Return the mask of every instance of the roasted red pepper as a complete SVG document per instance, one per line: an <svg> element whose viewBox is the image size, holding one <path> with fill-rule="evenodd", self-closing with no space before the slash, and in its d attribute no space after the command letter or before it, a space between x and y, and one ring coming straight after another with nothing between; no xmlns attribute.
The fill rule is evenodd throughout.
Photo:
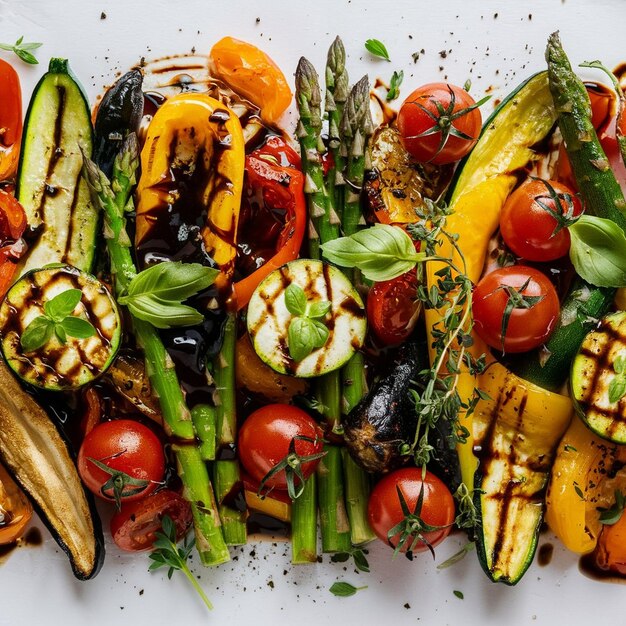
<svg viewBox="0 0 626 626"><path fill-rule="evenodd" d="M14 177L17 169L22 131L22 114L21 91L18 75L10 64L0 59L0 181L5 181Z"/></svg>
<svg viewBox="0 0 626 626"><path fill-rule="evenodd" d="M300 160L296 152L287 144L277 137L271 137L266 144L246 157L244 199L240 220L239 240L240 266L256 268L249 275L235 283L233 288L238 310L245 307L256 287L271 271L298 257L304 235L307 219L306 203L304 193L304 176L297 168ZM255 245L253 251L250 244L253 240Z"/></svg>
<svg viewBox="0 0 626 626"><path fill-rule="evenodd" d="M27 248L22 236L27 224L25 212L17 200L7 192L0 190L0 299L4 296L12 282L18 261Z"/></svg>

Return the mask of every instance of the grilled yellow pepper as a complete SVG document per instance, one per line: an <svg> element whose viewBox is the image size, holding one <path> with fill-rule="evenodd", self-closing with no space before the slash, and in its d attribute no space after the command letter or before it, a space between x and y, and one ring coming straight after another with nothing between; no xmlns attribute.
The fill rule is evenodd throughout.
<svg viewBox="0 0 626 626"><path fill-rule="evenodd" d="M146 242L153 240L158 247L158 241L173 237L173 242L187 240L190 231L200 231L204 252L215 261L222 272L220 279L223 283L232 276L236 254L236 239L243 182L245 158L245 146L241 125L237 116L219 101L205 94L185 93L171 98L158 110L149 126L141 158L141 176L138 187L138 199L136 229L136 245L139 250L150 245ZM193 240L194 234L189 239L191 246L201 243Z"/></svg>

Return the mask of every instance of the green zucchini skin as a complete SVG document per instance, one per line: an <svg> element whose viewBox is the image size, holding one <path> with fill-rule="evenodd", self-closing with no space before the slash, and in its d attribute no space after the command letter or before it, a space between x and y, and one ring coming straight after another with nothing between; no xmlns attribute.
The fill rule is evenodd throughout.
<svg viewBox="0 0 626 626"><path fill-rule="evenodd" d="M19 274L53 263L66 263L88 272L93 263L98 225L98 211L92 202L89 189L82 175L82 149L89 157L92 152L92 129L89 105L82 88L70 72L67 60L52 58L48 70L36 86L26 114L16 188L16 195L25 210L29 227L25 235L29 248L20 265Z"/></svg>
<svg viewBox="0 0 626 626"><path fill-rule="evenodd" d="M572 364L570 382L570 389L575 408L579 416L592 431L601 437L617 444L626 444L626 403L621 398L615 402L610 401L610 384L617 376L616 361L626 355L626 312L620 311L604 317L599 326L586 336Z"/></svg>

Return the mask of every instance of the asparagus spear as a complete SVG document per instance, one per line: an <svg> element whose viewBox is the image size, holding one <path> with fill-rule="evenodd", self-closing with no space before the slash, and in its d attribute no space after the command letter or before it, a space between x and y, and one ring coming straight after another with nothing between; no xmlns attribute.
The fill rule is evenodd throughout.
<svg viewBox="0 0 626 626"><path fill-rule="evenodd" d="M219 403L217 407L217 435L218 451L235 445L236 433L235 367L235 347L237 335L235 313L229 313L224 329L224 338L221 351L216 360L213 373L216 388L219 394ZM242 490L239 464L236 459L220 459L218 454L218 459L214 464L213 479L223 526L223 534L227 545L241 545L246 543L247 536L245 507L237 507L236 503L244 499L239 497Z"/></svg>
<svg viewBox="0 0 626 626"><path fill-rule="evenodd" d="M291 509L292 543L292 563L297 564L317 562L317 504L316 497L317 491L315 472L306 480L302 494L294 500Z"/></svg>
<svg viewBox="0 0 626 626"><path fill-rule="evenodd" d="M138 343L144 351L148 376L158 396L167 432L181 442L173 446L184 487L184 494L191 504L193 513L197 547L203 564L209 565L227 562L230 557L222 535L219 516L217 512L206 466L195 443L195 432L173 364L166 351L156 329L145 321L133 318L133 329ZM137 272L130 251L130 240L126 232L124 212L131 201L131 191L136 182L136 173L139 163L139 150L136 136L131 133L124 142L120 153L115 160L111 182L85 154L83 171L94 198L104 213L105 233L111 264L111 271L115 278L115 290L118 295L125 290Z"/></svg>
<svg viewBox="0 0 626 626"><path fill-rule="evenodd" d="M342 143L341 150L346 161L346 169L345 176L347 188L345 206L342 216L343 229L346 236L354 234L364 223L361 207L360 194L363 185L365 169L369 167L369 141L373 131L373 123L370 110L369 80L365 75L351 90L345 107L340 126ZM347 499L346 501L351 530L351 539L353 544L360 545L372 540L374 536L367 520L367 504L369 496L369 478L363 469L358 466L348 454L344 454L344 468ZM343 396L343 408L346 414L355 407L367 391L364 356L361 352L357 352L342 370ZM353 270L350 276L355 283L359 275Z"/></svg>

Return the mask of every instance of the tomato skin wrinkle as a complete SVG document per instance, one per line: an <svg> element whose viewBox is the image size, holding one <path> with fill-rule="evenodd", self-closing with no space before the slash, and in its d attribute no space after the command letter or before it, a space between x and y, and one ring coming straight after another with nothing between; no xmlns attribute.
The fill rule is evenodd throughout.
<svg viewBox="0 0 626 626"><path fill-rule="evenodd" d="M581 200L569 187L557 181L534 179L523 183L509 196L503 208L500 219L500 232L505 242L514 254L524 259L536 262L545 262L559 259L568 253L570 245L570 235L566 225L574 222L583 212ZM557 195L559 203L557 207L551 192Z"/></svg>
<svg viewBox="0 0 626 626"><path fill-rule="evenodd" d="M420 162L441 165L458 161L470 151L476 143L482 126L482 117L477 104L465 90L457 86L446 83L429 83L420 87L410 94L401 107L398 116L397 123L403 145L412 157Z"/></svg>
<svg viewBox="0 0 626 626"><path fill-rule="evenodd" d="M474 290L472 308L474 320L474 330L491 347L508 353L528 351L543 344L555 328L559 316L560 306L555 288L546 276L538 270L524 266L512 266L495 270L481 279ZM511 311L506 330L506 336L502 338L502 320L509 297L506 287L521 291L522 296L534 298L542 297L539 301L528 308L515 308Z"/></svg>

